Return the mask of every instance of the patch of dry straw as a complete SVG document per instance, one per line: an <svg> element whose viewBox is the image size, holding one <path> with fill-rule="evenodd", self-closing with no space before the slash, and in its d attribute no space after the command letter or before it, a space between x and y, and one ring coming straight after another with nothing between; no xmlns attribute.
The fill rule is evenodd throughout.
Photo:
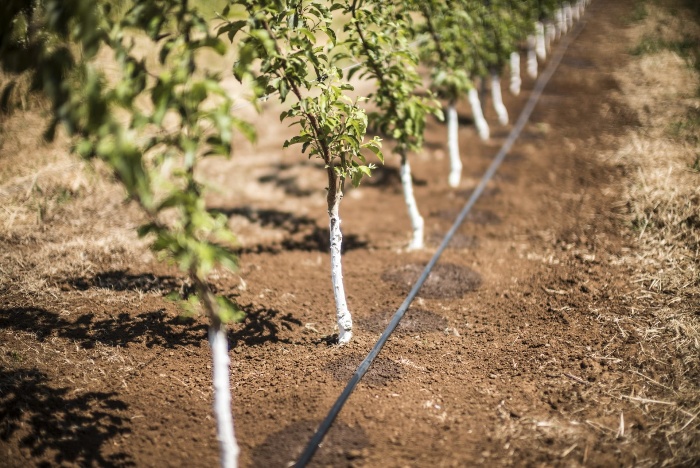
<svg viewBox="0 0 700 468"><path fill-rule="evenodd" d="M643 349L631 371L640 376L640 386L628 390L632 400L648 417L647 438L667 442L660 459L663 466L679 466L700 461L700 301L700 126L700 122L692 117L700 112L700 77L698 69L669 44L700 38L700 28L694 15L670 0L665 7L648 2L644 4L649 14L644 20L631 28L632 43L658 41L659 47L632 58L615 76L620 86L619 100L637 114L640 125L614 141L614 151L606 155L607 161L625 166L631 175L624 189L631 227L637 245L623 261L637 271L632 281L641 288L640 300L647 310L646 318L638 321L636 331Z"/></svg>

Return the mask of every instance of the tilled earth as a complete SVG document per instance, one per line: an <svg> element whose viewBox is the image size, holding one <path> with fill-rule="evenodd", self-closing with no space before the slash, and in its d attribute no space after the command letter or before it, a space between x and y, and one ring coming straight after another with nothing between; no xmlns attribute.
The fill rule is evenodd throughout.
<svg viewBox="0 0 700 468"><path fill-rule="evenodd" d="M611 73L626 60L630 45L624 26L633 2L599 0L587 10L584 29L570 47L517 144L454 239L397 330L346 405L314 459L314 466L627 466L659 463L672 450L663 440L647 437L648 416L633 394L645 380L628 370L644 351L636 332L624 322L641 309L639 293L620 257L633 248L618 190L625 171L598 158L615 135L637 122L634 114L616 101L617 85ZM348 190L341 206L345 239L344 278L355 323L354 342L344 347L333 346L334 310L330 281L323 170L290 150L278 150L287 128L278 126L273 108L256 149L242 149L231 162L207 168L214 181L228 188L210 202L227 213L241 240L241 276L223 275L214 282L218 291L235 297L249 315L230 329L233 405L242 466L288 466L296 457L407 294L509 131L494 124L492 141L480 142L472 126L462 125L459 140L466 173L457 190L447 186L446 127L432 121L424 154L413 156L417 201L426 221L428 249L408 253L409 225L401 193L397 159L387 154L387 163L361 188ZM177 307L162 296L181 287L176 273L154 263L133 263L127 268L87 272L83 277L55 279L59 301L31 298L12 285L1 288L0 342L6 355L0 378L0 465L214 466L219 462L211 406L210 356L204 319L179 319ZM505 96L514 121L534 83L528 78L520 97ZM6 236L8 249L34 249L33 241L12 243ZM61 222L54 220L52 235L60 236ZM462 104L461 115L468 124L468 107ZM121 293L134 300L110 301ZM495 114L487 108L487 118L495 123Z"/></svg>

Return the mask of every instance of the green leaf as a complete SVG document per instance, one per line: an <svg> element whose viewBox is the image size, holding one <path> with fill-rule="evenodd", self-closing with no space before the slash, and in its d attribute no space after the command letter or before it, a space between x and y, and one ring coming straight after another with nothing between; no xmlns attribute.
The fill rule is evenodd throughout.
<svg viewBox="0 0 700 468"><path fill-rule="evenodd" d="M237 33L246 26L248 20L237 20L239 21L234 21L227 24L219 28L217 34L220 35L226 33L229 40L232 41Z"/></svg>
<svg viewBox="0 0 700 468"><path fill-rule="evenodd" d="M216 300L218 308L218 314L220 319L225 323L238 322L242 321L245 317L245 312L240 309L237 304L228 298L221 296L217 296Z"/></svg>

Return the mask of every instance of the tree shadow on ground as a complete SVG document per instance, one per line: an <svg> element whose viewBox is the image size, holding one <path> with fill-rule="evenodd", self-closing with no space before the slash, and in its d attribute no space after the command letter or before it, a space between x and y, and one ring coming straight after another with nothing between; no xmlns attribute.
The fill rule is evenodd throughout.
<svg viewBox="0 0 700 468"><path fill-rule="evenodd" d="M161 292L165 294L178 289L181 285L182 281L176 277L170 276L157 276L151 273L139 274L130 274L123 270L113 270L99 273L91 277L83 277L70 279L65 283L73 289L84 291L93 288L98 288L123 291Z"/></svg>
<svg viewBox="0 0 700 468"><path fill-rule="evenodd" d="M288 234L281 242L269 244L255 244L235 249L236 253L240 255L252 253L265 253L278 254L284 251L327 252L330 247L330 233L328 228L319 227L314 219L304 216L299 216L293 213L272 209L265 209L261 210L248 207L236 207L232 208L217 208L213 210L228 216L240 216L245 218L250 222L259 226L279 229L284 231ZM342 252L358 249L367 248L368 242L360 240L358 236L346 233L343 237Z"/></svg>
<svg viewBox="0 0 700 468"><path fill-rule="evenodd" d="M260 345L266 343L290 343L289 339L279 337L281 328L291 331L295 326L299 327L303 323L298 319L294 318L290 313L283 314L278 310L262 307L254 307L252 304L241 308L246 314L243 321L237 324L232 324L233 330L229 331L228 336L231 347L235 347L240 343L250 346Z"/></svg>
<svg viewBox="0 0 700 468"><path fill-rule="evenodd" d="M341 421L336 421L324 440L314 457L314 466L344 467L349 466L365 466L370 444L369 438L363 428L358 425L351 426ZM271 434L251 451L253 466L292 466L293 462L300 455L305 443L312 437L320 422L309 420L303 420L289 423L276 432Z"/></svg>
<svg viewBox="0 0 700 468"><path fill-rule="evenodd" d="M257 178L258 182L265 184L271 184L282 189L286 195L297 197L306 197L314 194L319 191L316 189L306 189L301 187L298 183L299 175L286 175L284 172L295 167L310 167L323 169L324 165L310 161L304 161L296 164L285 163L281 163L273 166L273 171L270 173Z"/></svg>
<svg viewBox="0 0 700 468"><path fill-rule="evenodd" d="M272 209L259 209L248 206L243 207L225 208L213 208L213 211L221 213L229 217L238 216L245 218L250 222L258 225L262 227L270 227L284 230L292 234L303 232L316 227L316 221L308 216L300 216L293 213Z"/></svg>
<svg viewBox="0 0 700 468"><path fill-rule="evenodd" d="M379 166L372 171L372 177L363 180L363 185L371 187L375 187L381 189L389 189L398 193L402 191L402 185L399 167ZM427 186L427 180L415 178L415 174L412 174L412 182L414 186Z"/></svg>
<svg viewBox="0 0 700 468"><path fill-rule="evenodd" d="M126 418L121 415L128 409L127 404L115 397L116 393L90 392L80 394L69 388L51 388L45 374L34 369L4 370L0 371L0 440L7 441L15 435L19 438L20 446L30 449L32 457L49 459L46 466L57 465L99 466L106 467L136 466L129 455L123 452L105 455L102 449L117 436L131 432L125 425Z"/></svg>
<svg viewBox="0 0 700 468"><path fill-rule="evenodd" d="M52 336L70 339L78 342L85 348L92 348L98 343L113 346L125 347L132 343L143 343L148 347L158 346L168 348L179 346L198 345L206 336L206 326L202 324L195 324L195 320L169 316L163 309L134 315L123 313L103 319L97 319L95 315L90 313L81 315L75 320L69 320L56 313L38 308L20 308L0 309L0 328L33 332L40 341Z"/></svg>

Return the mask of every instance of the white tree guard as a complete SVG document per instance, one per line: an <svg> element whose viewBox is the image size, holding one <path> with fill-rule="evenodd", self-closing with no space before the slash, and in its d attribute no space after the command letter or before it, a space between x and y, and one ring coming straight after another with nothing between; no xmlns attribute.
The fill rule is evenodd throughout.
<svg viewBox="0 0 700 468"><path fill-rule="evenodd" d="M556 39L556 28L554 24L548 22L545 26L546 51L550 52L552 48L552 44Z"/></svg>
<svg viewBox="0 0 700 468"><path fill-rule="evenodd" d="M458 116L455 103L449 103L447 110L448 144L448 149L450 164L450 171L448 181L450 187L456 187L460 184L462 169L463 167L459 151L458 136Z"/></svg>
<svg viewBox="0 0 700 468"><path fill-rule="evenodd" d="M527 72L530 77L534 79L537 78L538 72L538 66L537 57L535 49L536 41L535 37L531 35L527 35Z"/></svg>
<svg viewBox="0 0 700 468"><path fill-rule="evenodd" d="M536 36L536 54L541 61L546 60L547 55L547 51L545 33L545 29L543 23L539 21L535 23Z"/></svg>
<svg viewBox="0 0 700 468"><path fill-rule="evenodd" d="M475 88L471 88L468 93L468 99L471 107L478 133L481 139L485 141L489 139L490 135L489 127L484 117L478 92Z"/></svg>
<svg viewBox="0 0 700 468"><path fill-rule="evenodd" d="M555 12L556 37L558 39L567 32L566 23L563 9L559 7Z"/></svg>
<svg viewBox="0 0 700 468"><path fill-rule="evenodd" d="M506 106L504 105L502 97L500 76L496 73L492 73L491 78L491 88L493 105L496 112L498 116L499 123L502 125L507 125L509 121L509 118Z"/></svg>
<svg viewBox="0 0 700 468"><path fill-rule="evenodd" d="M331 276L336 308L336 313L339 331L339 344L346 344L352 339L352 318L347 306L346 296L344 291L341 256L342 235L340 227L341 221L339 215L339 207L342 196L339 194L335 199L332 206L329 211L330 225L330 245L331 267Z"/></svg>
<svg viewBox="0 0 700 468"><path fill-rule="evenodd" d="M225 327L220 324L216 325L212 324L209 328L209 340L212 353L213 368L214 409L217 425L217 436L220 448L221 464L222 468L237 468L238 464L239 450L235 437L233 419L231 409L231 399L229 373L228 341Z"/></svg>
<svg viewBox="0 0 700 468"><path fill-rule="evenodd" d="M573 14L571 4L567 2L563 4L565 21L567 29L567 31L570 30L573 26Z"/></svg>
<svg viewBox="0 0 700 468"><path fill-rule="evenodd" d="M520 66L520 53L516 51L511 53L510 58L510 89L511 93L517 96L521 90L521 83L522 85Z"/></svg>
<svg viewBox="0 0 700 468"><path fill-rule="evenodd" d="M413 189L410 163L407 157L403 157L401 162L400 173L405 202L406 204L412 228L412 239L407 250L416 250L424 248L424 220L418 209ZM459 171L457 182L458 184L461 173L461 162L459 162ZM450 172L450 182L452 179L452 172Z"/></svg>
<svg viewBox="0 0 700 468"><path fill-rule="evenodd" d="M572 12L573 20L574 22L578 22L581 18L582 12L582 2L579 0L580 1L576 1L572 7Z"/></svg>

